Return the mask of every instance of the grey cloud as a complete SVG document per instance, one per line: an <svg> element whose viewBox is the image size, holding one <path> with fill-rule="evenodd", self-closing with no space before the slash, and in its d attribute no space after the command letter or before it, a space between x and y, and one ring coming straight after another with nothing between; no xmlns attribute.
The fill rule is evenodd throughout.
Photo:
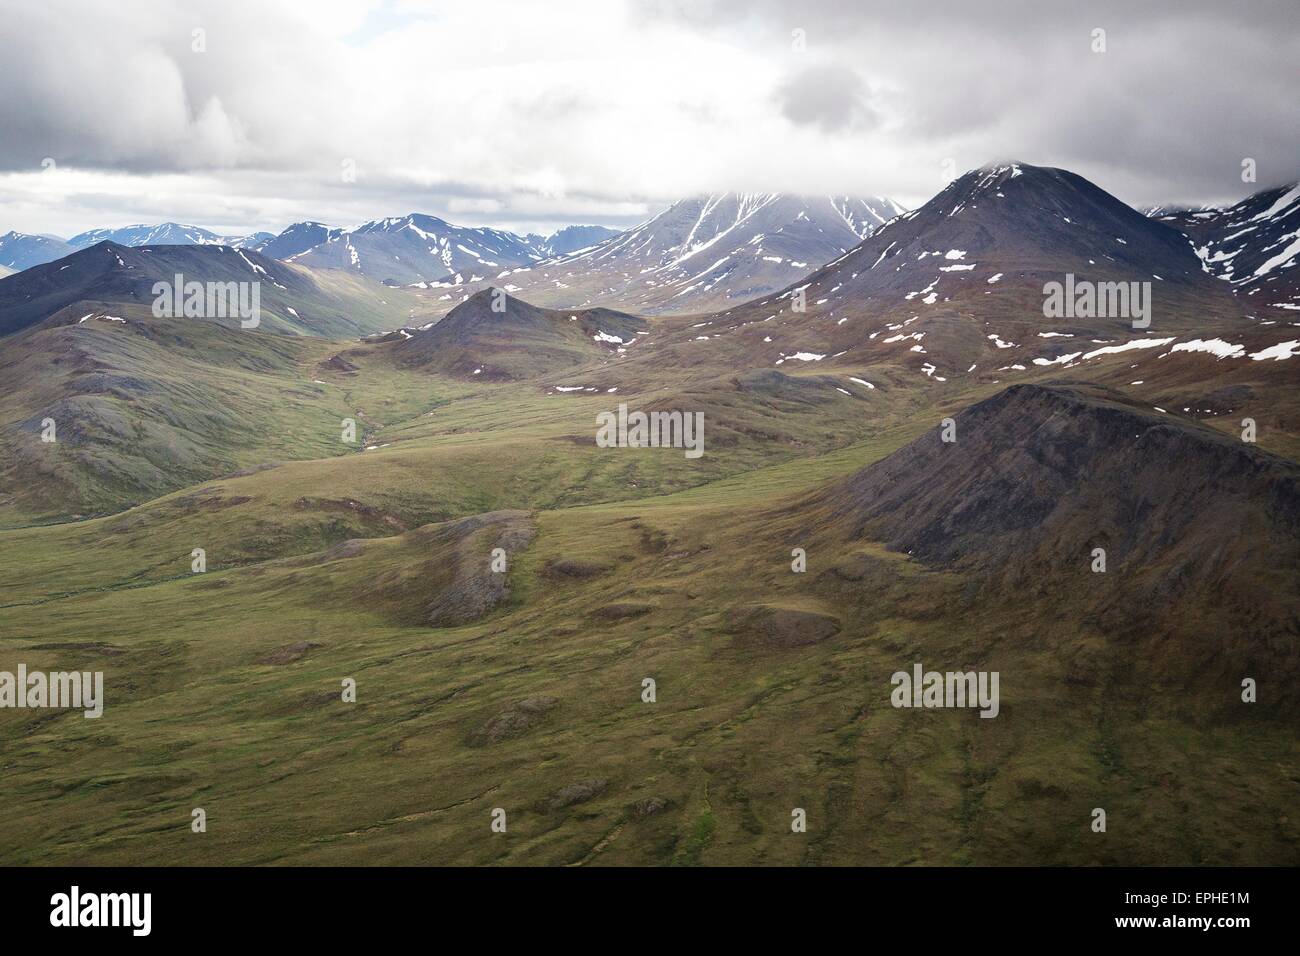
<svg viewBox="0 0 1300 956"><path fill-rule="evenodd" d="M684 192L727 189L886 193L919 203L941 186L940 163L949 156L965 169L999 156L1071 168L1133 204L1218 201L1300 175L1300 97L1295 97L1294 66L1300 55L1294 0L1234 5L1204 0L1098 0L1085 6L1026 0L879 2L859 0L625 0L632 14L604 33L561 5L507 38L511 53L483 55L480 31L439 32L441 20L465 8L441 7L434 27L418 4L383 30L363 27L346 40L317 27L331 7L266 0L255 5L200 0L112 5L78 0L7 3L0 53L0 194L9 227L56 231L120 221L168 218L221 227L255 210L257 228L306 217L351 221L418 209L483 223L580 221L626 223L641 217L630 207L658 204ZM65 167L133 176L136 195L86 182L78 195L20 180L49 156ZM340 160L354 157L362 174L353 185L339 182ZM800 130L803 151L776 149L792 123ZM1243 157L1259 162L1259 185L1239 182ZM360 77L346 54L373 42ZM1088 49L1093 27L1107 29L1107 53ZM206 29L207 52L191 51L191 30ZM805 30L807 51L792 51L791 30ZM191 188L158 185L170 174L188 179ZM628 63L649 48L655 59ZM494 9L483 23L505 22Z"/></svg>
<svg viewBox="0 0 1300 956"><path fill-rule="evenodd" d="M900 121L892 133L921 167L951 154L967 169L996 156L1013 155L1090 174L1130 203L1237 198L1269 182L1292 180L1300 176L1300 97L1295 96L1295 64L1300 58L1300 14L1293 0L1228 5L1214 0L1102 0L1074 5L1018 0L974 4L961 0L922 0L909 4L856 0L713 0L707 4L639 0L636 12L649 22L674 23L688 30L730 38L739 34L781 56L793 28L804 30L808 54L856 62L871 82L888 81ZM1260 161L1260 184L1241 183L1238 173L1243 156ZM1107 52L1093 53L1091 43L1093 28L1106 30ZM789 104L782 98L776 107L790 117Z"/></svg>
<svg viewBox="0 0 1300 956"><path fill-rule="evenodd" d="M867 102L868 88L860 76L850 68L839 64L822 64L805 68L785 80L775 91L776 99L784 116L795 124L816 126L826 132L834 132L850 128L871 128L878 124L878 118Z"/></svg>

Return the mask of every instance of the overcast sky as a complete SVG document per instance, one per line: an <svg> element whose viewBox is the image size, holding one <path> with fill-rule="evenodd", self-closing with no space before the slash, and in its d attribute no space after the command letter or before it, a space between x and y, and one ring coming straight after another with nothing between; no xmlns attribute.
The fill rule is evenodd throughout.
<svg viewBox="0 0 1300 956"><path fill-rule="evenodd" d="M69 235L87 228L174 219L238 234L310 218L341 225L419 210L462 223L540 232L572 222L630 225L684 194L728 190L887 195L916 206L943 186L947 159L959 172L1001 157L1071 168L1131 204L1220 202L1300 176L1300 4L1293 0L1124 2L792 0L515 0L235 0L0 0L0 229ZM1242 159L1257 160L1258 184L1241 182ZM1095 29L1105 30L1105 53L1093 52Z"/></svg>

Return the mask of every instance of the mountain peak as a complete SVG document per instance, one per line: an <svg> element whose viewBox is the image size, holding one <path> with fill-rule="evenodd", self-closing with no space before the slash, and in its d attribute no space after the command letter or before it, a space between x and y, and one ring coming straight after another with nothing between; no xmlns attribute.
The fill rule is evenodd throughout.
<svg viewBox="0 0 1300 956"><path fill-rule="evenodd" d="M434 325L392 344L400 364L436 369L479 381L499 381L532 377L607 358L632 346L647 326L642 318L605 309L567 310L546 309L509 295L495 287L487 285L456 306Z"/></svg>
<svg viewBox="0 0 1300 956"><path fill-rule="evenodd" d="M1185 236L1147 218L1087 180L1066 170L1028 165L1010 161L966 172L920 208L894 218L849 252L775 296L752 303L754 321L764 321L787 304L781 300L801 289L813 324L833 317L836 328L866 314L874 321L896 312L904 323L918 323L905 334L893 325L878 345L893 343L930 356L931 372L942 361L950 372L984 362L988 339L969 330L940 332L928 323L949 321L957 314L997 315L1010 301L1019 312L1026 302L1041 302L1048 283L1063 283L1070 275L1087 282L1144 283L1146 308L1165 327L1182 320L1190 302L1215 303L1235 311L1227 289L1204 273ZM1111 334L1142 316L1126 314L1090 315L1072 331ZM913 335L929 335L919 350ZM835 339L833 350L843 349L848 342ZM1004 325L988 328L987 333L1006 332Z"/></svg>
<svg viewBox="0 0 1300 956"><path fill-rule="evenodd" d="M458 226L430 214L413 212L406 215L372 220L354 228L338 229L307 223L291 233L290 229L258 248L270 255L312 266L351 270L390 285L411 285L426 288L431 284L459 285L495 278L505 271L529 265L543 258L528 241L511 233L483 227Z"/></svg>
<svg viewBox="0 0 1300 956"><path fill-rule="evenodd" d="M961 444L946 444L936 428L811 499L816 508L835 517L852 534L876 538L926 564L979 570L986 586L1014 588L1064 575L1074 581L1094 547L1105 546L1134 607L1175 603L1178 595L1194 601L1211 590L1214 602L1246 610L1255 639L1286 632L1287 608L1274 595L1295 592L1294 578L1279 569L1293 567L1300 554L1296 534L1300 511L1300 466L1188 419L1161 413L1117 390L1077 380L1013 386L959 412L954 421ZM1224 567L1250 566L1225 589ZM1075 584L1086 599L1096 595Z"/></svg>
<svg viewBox="0 0 1300 956"><path fill-rule="evenodd" d="M529 274L510 280L521 285L526 295L544 304L580 308L601 304L642 313L667 312L685 313L734 306L776 290L845 253L903 209L897 203L881 197L807 196L729 191L699 194L680 199L644 222L564 258L536 265Z"/></svg>

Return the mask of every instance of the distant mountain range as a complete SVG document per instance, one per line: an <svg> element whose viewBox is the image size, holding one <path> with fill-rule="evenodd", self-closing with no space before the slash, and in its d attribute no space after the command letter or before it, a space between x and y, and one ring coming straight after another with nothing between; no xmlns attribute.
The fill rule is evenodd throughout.
<svg viewBox="0 0 1300 956"><path fill-rule="evenodd" d="M172 222L85 231L67 240L53 235L33 235L11 232L0 237L0 267L14 272L49 262L104 241L130 247L165 245L219 245L256 250L275 259L288 260L313 253L304 264L349 269L390 284L410 284L443 280L463 269L466 282L484 270L503 265L513 267L571 253L617 234L617 230L591 225L568 226L546 236L534 234L524 237L500 230L455 226L436 217L415 214L399 219L375 220L350 230L313 221L295 222L278 235L266 231L227 237L199 227Z"/></svg>
<svg viewBox="0 0 1300 956"><path fill-rule="evenodd" d="M774 194L721 193L684 199L627 232L594 225L570 225L546 236L456 225L434 216L418 214L374 220L348 230L311 220L292 224L278 235L220 236L206 229L174 223L85 232L66 241L53 236L0 236L0 264L19 271L105 240L129 247L148 245L220 245L253 249L269 257L313 267L346 270L386 284L434 290L430 307L443 313L485 286L497 284L512 292L526 292L540 304L577 309L598 305L644 312L692 312L737 303L780 288L853 247L904 208L885 197L803 197Z"/></svg>
<svg viewBox="0 0 1300 956"><path fill-rule="evenodd" d="M258 232L243 236L223 236L199 227L170 222L156 225L135 225L114 229L101 229L84 232L67 241L75 249L87 248L100 242L107 241L130 247L153 245L224 245L240 248L253 247L272 238L272 233Z"/></svg>
<svg viewBox="0 0 1300 956"><path fill-rule="evenodd" d="M11 231L0 236L0 266L16 272L47 262L53 261L76 251L67 241L53 236L25 234Z"/></svg>
<svg viewBox="0 0 1300 956"><path fill-rule="evenodd" d="M776 194L721 193L686 198L626 232L595 225L570 225L546 236L456 225L422 213L375 220L350 229L309 221L294 223L278 235L223 236L199 227L172 222L85 231L69 239L12 232L0 236L0 269L15 273L106 241L123 246L216 245L255 250L268 257L316 268L342 269L386 284L424 289L429 313L442 314L491 284L545 307L576 309L601 306L646 314L687 314L727 308L781 290L831 264L848 266L851 283L869 301L902 299L928 305L951 298L954 290L1062 272L1064 259L1054 256L1043 271L1021 254L1028 245L1041 245L1046 229L1074 267L1154 281L1191 281L1184 243L1200 258L1199 271L1227 281L1248 303L1300 310L1300 184L1266 189L1228 208L1151 206L1140 214L1110 196L1106 211L1081 212L1075 201L1104 192L1065 171L1047 171L1076 193L1072 198L1050 196L1038 186L1046 172L1023 163L1005 163L966 173L929 202L924 220L885 197L804 197ZM913 289L927 257L977 251L982 242L997 250L973 265L969 257L940 263ZM1007 188L1036 190L1014 206L1018 222L999 217L994 203L1005 200ZM919 248L899 259L910 242L907 231L949 248ZM889 240L854 248L896 218ZM809 289L833 288L841 302L853 288L814 280ZM1133 229L1146 246L1139 251L1116 226ZM1149 233L1135 223L1142 218L1170 229ZM1116 232L1099 247L1095 231ZM983 233L989 214L1000 221Z"/></svg>
<svg viewBox="0 0 1300 956"><path fill-rule="evenodd" d="M133 225L115 229L98 229L81 233L67 240L54 236L24 234L12 231L0 236L0 265L19 271L54 260L105 241L128 247L152 245L224 245L236 248L251 248L275 238L271 233L259 232L244 236L222 236L200 227L167 222L154 225Z"/></svg>
<svg viewBox="0 0 1300 956"><path fill-rule="evenodd" d="M970 171L909 213L889 199L726 193L684 199L636 227L612 235L603 227L573 225L546 237L459 226L418 213L344 229L310 221L293 224L277 236L228 237L176 223L83 233L68 240L11 233L0 238L0 268L31 270L33 260L66 256L89 241L162 252L173 247L227 248L307 268L312 276L343 272L358 280L411 290L398 313L414 329L492 286L537 307L580 311L600 307L635 314L694 314L736 311L738 330L764 321L762 344L776 355L840 353L846 345L909 349L941 376L989 360L1014 368L1023 330L997 324L988 308L1013 300L1023 319L1025 304L1041 306L1044 286L1071 274L1082 281L1150 283L1159 307L1156 328L1171 329L1262 306L1296 309L1300 302L1295 265L1300 249L1300 185L1268 189L1228 209L1150 210L1144 215L1072 172L1008 161ZM120 301L117 278L106 274L101 287L70 289L63 263L57 273L7 279L0 293L9 308L4 323L14 329L49 314L51 301ZM1067 363L1081 335L1104 337L1133 327L1129 316L1097 316L1055 323L1036 358ZM349 326L331 315L318 328L281 310L286 326L322 335ZM898 329L860 343L859 317L882 318ZM951 321L961 313L982 315L987 331ZM720 318L692 338L719 341ZM786 349L795 328L803 345ZM806 302L804 314L793 308L796 294ZM205 272L208 262L196 259L191 270ZM349 327L372 332L369 320ZM375 314L392 315L396 310L384 305Z"/></svg>
<svg viewBox="0 0 1300 956"><path fill-rule="evenodd" d="M508 270L540 261L544 256L522 237L501 230L456 226L434 216L412 214L401 218L389 218L368 222L354 229L332 233L321 243L291 256L292 260L313 267L351 270L386 284L405 285L443 281L454 275L463 282L497 276Z"/></svg>
<svg viewBox="0 0 1300 956"><path fill-rule="evenodd" d="M585 308L595 305L649 314L700 312L737 304L778 289L848 251L904 209L886 197L804 197L776 194L722 193L685 198L641 224L577 253L494 278L509 292L551 307ZM470 290L442 293L443 301L458 302L475 289L469 276L457 275L449 285L471 282Z"/></svg>

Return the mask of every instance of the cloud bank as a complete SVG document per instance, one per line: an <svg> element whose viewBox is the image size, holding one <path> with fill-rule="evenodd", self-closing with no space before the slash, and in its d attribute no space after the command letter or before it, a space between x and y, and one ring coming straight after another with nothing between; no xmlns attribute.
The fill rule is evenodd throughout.
<svg viewBox="0 0 1300 956"><path fill-rule="evenodd" d="M946 168L970 169L998 156L1072 168L1132 204L1223 201L1300 175L1300 101L1293 84L1300 42L1293 3L1103 2L1070 6L1018 0L985 3L919 2L580 0L558 4L344 0L101 4L83 0L6 1L0 27L0 193L5 229L68 234L85 228L173 218L230 232L278 228L303 217L343 224L414 211L526 231L575 222L628 225L683 194L723 190L889 195L917 204L942 187ZM1244 158L1257 160L1259 184L1240 182ZM1096 52L1096 30L1105 30L1105 52Z"/></svg>

